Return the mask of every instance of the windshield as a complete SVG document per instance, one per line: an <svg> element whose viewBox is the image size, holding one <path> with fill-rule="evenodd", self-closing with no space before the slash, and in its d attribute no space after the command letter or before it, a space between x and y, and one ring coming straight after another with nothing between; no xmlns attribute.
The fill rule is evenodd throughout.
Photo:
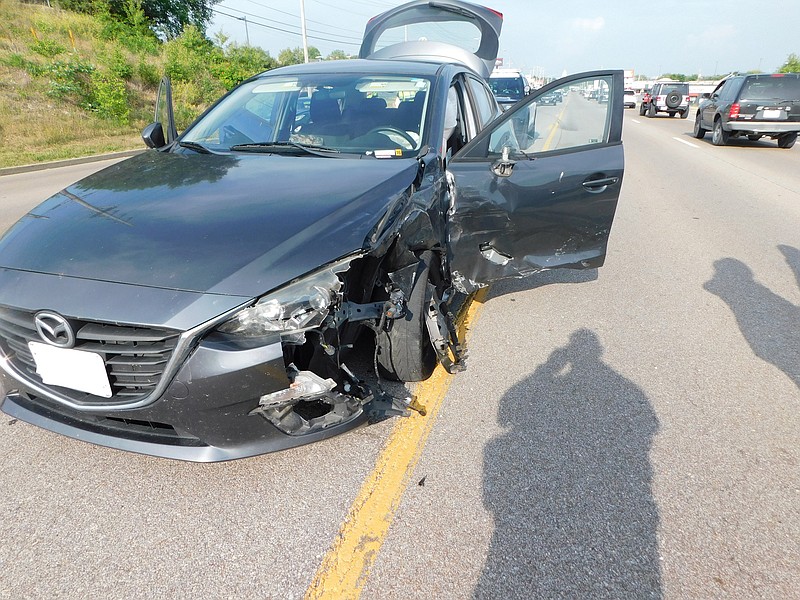
<svg viewBox="0 0 800 600"><path fill-rule="evenodd" d="M493 93L497 96L519 99L524 95L524 87L521 78L503 77L491 77L488 81Z"/></svg>
<svg viewBox="0 0 800 600"><path fill-rule="evenodd" d="M357 74L330 74L318 73L299 76L279 76L259 78L237 88L183 135L181 143L198 143L213 151L253 151L298 153L298 146L318 147L327 152L366 155L382 158L415 156L420 149L431 81L427 79L408 76L365 76Z"/></svg>

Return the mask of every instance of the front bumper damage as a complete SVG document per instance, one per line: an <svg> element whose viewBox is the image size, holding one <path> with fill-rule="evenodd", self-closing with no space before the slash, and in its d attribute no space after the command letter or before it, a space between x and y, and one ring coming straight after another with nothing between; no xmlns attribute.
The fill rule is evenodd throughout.
<svg viewBox="0 0 800 600"><path fill-rule="evenodd" d="M9 416L66 436L104 446L153 456L199 462L226 461L294 447L335 436L374 420L426 411L412 398L389 395L378 381L372 387L360 379L339 358L339 349L327 345L323 333L310 330L305 346L326 359L325 368L312 358L301 370L287 362L287 353L298 348L275 335L268 344L263 339L249 346L219 335L199 334L200 340L175 369L156 398L116 407L97 398L82 405L65 401L58 388L51 389L19 368L8 345L4 344L0 358L0 376L5 393L0 408ZM346 322L371 324L403 315L404 294L397 288L387 301L364 304L345 302L330 316L324 327L332 336ZM445 316L431 309L428 326L436 350L447 355L448 343L440 334L454 329ZM323 378L319 373L329 374L335 368L335 378ZM313 363L316 374L308 365Z"/></svg>

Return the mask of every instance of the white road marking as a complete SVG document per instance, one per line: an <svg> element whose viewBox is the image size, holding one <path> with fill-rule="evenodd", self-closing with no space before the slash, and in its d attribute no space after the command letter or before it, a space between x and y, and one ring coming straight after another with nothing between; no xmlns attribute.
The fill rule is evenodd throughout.
<svg viewBox="0 0 800 600"><path fill-rule="evenodd" d="M639 124L642 122L636 119L631 119L631 122Z"/></svg>
<svg viewBox="0 0 800 600"><path fill-rule="evenodd" d="M701 147L693 143L687 141L678 137L671 138L681 143L685 144L694 148L699 148Z"/></svg>

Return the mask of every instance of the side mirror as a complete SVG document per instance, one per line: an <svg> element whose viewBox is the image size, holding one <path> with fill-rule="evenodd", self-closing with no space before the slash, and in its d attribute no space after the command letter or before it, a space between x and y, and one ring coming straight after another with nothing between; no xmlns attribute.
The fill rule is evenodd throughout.
<svg viewBox="0 0 800 600"><path fill-rule="evenodd" d="M524 88L524 93L525 95L529 95L532 91L531 86L527 85Z"/></svg>
<svg viewBox="0 0 800 600"><path fill-rule="evenodd" d="M711 94L709 93L703 93L701 96L702 99L709 99L711 98Z"/></svg>
<svg viewBox="0 0 800 600"><path fill-rule="evenodd" d="M142 131L141 135L144 142L147 147L156 149L164 147L166 144L163 128L161 122L155 122L146 126Z"/></svg>

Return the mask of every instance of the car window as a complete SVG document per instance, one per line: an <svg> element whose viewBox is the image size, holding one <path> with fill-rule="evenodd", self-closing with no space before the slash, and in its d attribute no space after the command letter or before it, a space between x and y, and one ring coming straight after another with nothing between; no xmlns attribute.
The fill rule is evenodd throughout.
<svg viewBox="0 0 800 600"><path fill-rule="evenodd" d="M742 90L739 100L800 100L800 78L796 77L758 77L748 79Z"/></svg>
<svg viewBox="0 0 800 600"><path fill-rule="evenodd" d="M610 134L611 104L608 99L611 82L608 78L590 78L570 82L563 87L548 92L548 96L555 92L561 92L562 103L551 104L534 101L519 109L509 118L498 125L489 138L488 148L477 145L468 156L475 158L483 155L500 156L507 148L510 156L527 156L576 148L607 142ZM591 97L606 98L601 103Z"/></svg>
<svg viewBox="0 0 800 600"><path fill-rule="evenodd" d="M724 84L719 92L719 96L721 100L726 101L731 101L735 98L736 92L740 86L741 79L731 79L724 82Z"/></svg>
<svg viewBox="0 0 800 600"><path fill-rule="evenodd" d="M666 95L674 91L684 95L688 93L688 84L671 84L662 84L659 89L658 95Z"/></svg>
<svg viewBox="0 0 800 600"><path fill-rule="evenodd" d="M296 76L263 77L245 84L223 99L183 136L182 141L200 143L213 150L226 151L246 145L285 144L289 152L297 152L290 144L321 146L342 152L383 158L415 155L421 148L431 80L419 77L327 73Z"/></svg>
<svg viewBox="0 0 800 600"><path fill-rule="evenodd" d="M468 77L467 80L478 114L481 129L488 123L496 117L496 106L484 84L473 77Z"/></svg>

